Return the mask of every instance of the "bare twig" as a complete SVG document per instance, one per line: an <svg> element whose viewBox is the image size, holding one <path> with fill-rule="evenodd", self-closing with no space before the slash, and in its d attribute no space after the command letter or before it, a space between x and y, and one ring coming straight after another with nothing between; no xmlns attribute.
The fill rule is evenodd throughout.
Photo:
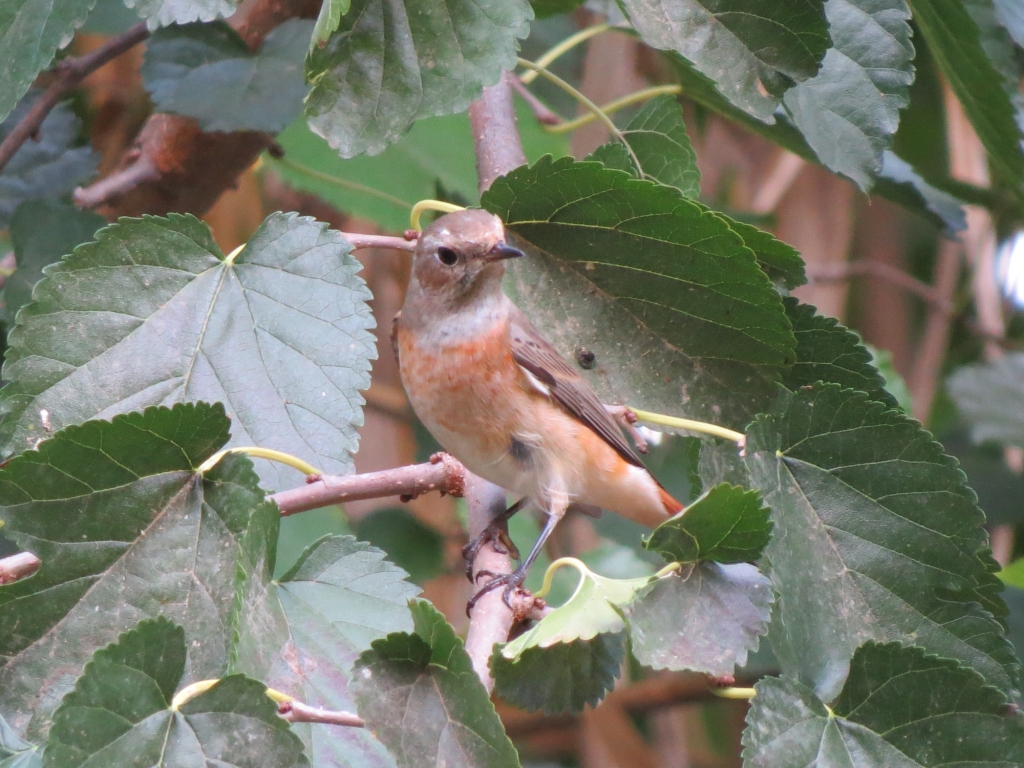
<svg viewBox="0 0 1024 768"><path fill-rule="evenodd" d="M73 194L73 200L76 206L83 208L95 208L108 201L124 195L145 181L154 181L160 177L159 169L151 157L147 155L143 155L133 164L102 179L87 187L78 187Z"/></svg>
<svg viewBox="0 0 1024 768"><path fill-rule="evenodd" d="M108 41L98 48L82 56L65 59L58 64L54 71L55 80L44 92L25 115L0 144L0 172L5 167L24 143L36 134L50 112L68 92L78 86L89 74L146 39L149 33L145 23L140 23Z"/></svg>
<svg viewBox="0 0 1024 768"><path fill-rule="evenodd" d="M416 244L416 239L410 240L403 237L341 232L343 236L352 244L353 249L374 248L388 248L409 251L415 250Z"/></svg>
<svg viewBox="0 0 1024 768"><path fill-rule="evenodd" d="M34 574L41 565L41 560L34 554L27 552L22 552L5 558L0 559L0 585L11 583Z"/></svg>
<svg viewBox="0 0 1024 768"><path fill-rule="evenodd" d="M775 157L751 203L751 211L762 215L772 213L776 208L806 164L804 159L782 148L777 148Z"/></svg>
<svg viewBox="0 0 1024 768"><path fill-rule="evenodd" d="M326 710L310 706L296 700L279 704L278 714L284 719L291 723L304 722L325 724L359 728L365 728L365 721L356 714L347 712Z"/></svg>
<svg viewBox="0 0 1024 768"><path fill-rule="evenodd" d="M951 314L939 303L933 303L920 344L909 385L915 418L927 425L938 384L939 376L946 353L951 325ZM937 296L950 302L956 287L960 269L960 243L946 240L940 243L934 268L934 290Z"/></svg>
<svg viewBox="0 0 1024 768"><path fill-rule="evenodd" d="M511 84L513 88L527 103L531 108L538 122L544 125L556 125L563 122L561 118L536 97L518 78L511 78Z"/></svg>
<svg viewBox="0 0 1024 768"><path fill-rule="evenodd" d="M947 315L954 315L956 310L952 301L942 290L916 278L897 268L882 262L863 260L856 260L832 265L816 265L808 270L809 283L840 281L857 276L871 276L890 282L919 297Z"/></svg>
<svg viewBox="0 0 1024 768"><path fill-rule="evenodd" d="M468 474L462 464L447 454L440 453L432 456L430 462L381 471L349 476L312 476L311 481L305 486L277 493L270 497L278 506L283 516L350 501L399 495L406 501L428 492L435 491L456 496L464 495Z"/></svg>

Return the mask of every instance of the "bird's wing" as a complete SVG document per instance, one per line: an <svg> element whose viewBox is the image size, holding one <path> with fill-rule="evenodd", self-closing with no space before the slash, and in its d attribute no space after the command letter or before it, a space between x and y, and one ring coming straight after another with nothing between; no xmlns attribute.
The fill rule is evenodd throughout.
<svg viewBox="0 0 1024 768"><path fill-rule="evenodd" d="M604 440L626 461L637 466L643 466L639 458L627 442L619 426L609 414L599 399L580 375L539 332L517 308L513 307L510 323L510 340L515 361L533 376L550 392L551 397L571 415L591 429Z"/></svg>

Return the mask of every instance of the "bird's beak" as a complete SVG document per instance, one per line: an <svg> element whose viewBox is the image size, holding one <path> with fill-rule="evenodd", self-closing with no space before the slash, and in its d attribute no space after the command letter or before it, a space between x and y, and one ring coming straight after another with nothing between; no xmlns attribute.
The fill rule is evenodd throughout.
<svg viewBox="0 0 1024 768"><path fill-rule="evenodd" d="M519 258L525 256L522 251L502 241L492 248L490 252L483 258L489 263L514 258Z"/></svg>

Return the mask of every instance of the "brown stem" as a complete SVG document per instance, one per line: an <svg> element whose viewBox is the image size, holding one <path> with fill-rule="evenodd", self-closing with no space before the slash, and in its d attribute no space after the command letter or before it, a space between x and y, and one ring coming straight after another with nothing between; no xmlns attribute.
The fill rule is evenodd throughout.
<svg viewBox="0 0 1024 768"><path fill-rule="evenodd" d="M25 115L0 144L0 172L7 165L22 145L38 131L50 112L68 92L79 85L89 74L146 39L149 33L145 23L140 23L108 41L98 48L85 55L64 60L53 70L56 76L53 82L44 92Z"/></svg>
<svg viewBox="0 0 1024 768"><path fill-rule="evenodd" d="M413 251L416 246L416 239L410 240L404 237L341 232L342 236L352 244L353 249L374 248L388 248L409 251Z"/></svg>
<svg viewBox="0 0 1024 768"><path fill-rule="evenodd" d="M862 260L855 260L839 264L829 265L816 265L808 270L808 278L810 283L840 281L857 276L869 276L888 281L919 297L947 315L954 315L956 311L952 301L936 287L917 279L897 268L882 262Z"/></svg>
<svg viewBox="0 0 1024 768"><path fill-rule="evenodd" d="M507 72L494 86L485 89L480 99L469 106L469 113L475 149L479 188L481 192L487 190L496 178L527 162L518 131L513 99L511 82L514 77L513 73Z"/></svg>
<svg viewBox="0 0 1024 768"><path fill-rule="evenodd" d="M134 189L140 184L147 181L154 181L160 178L160 171L151 157L141 155L135 163L102 179L87 187L78 187L73 194L73 202L80 208L95 208L108 201L124 195Z"/></svg>
<svg viewBox="0 0 1024 768"><path fill-rule="evenodd" d="M334 504L340 504L357 500L398 495L405 501L435 490L455 496L464 496L468 473L459 462L447 454L439 453L431 457L431 462L381 471L349 476L325 476L315 477L305 486L277 493L269 497L279 506L282 517Z"/></svg>
<svg viewBox="0 0 1024 768"><path fill-rule="evenodd" d="M941 302L934 302L931 307L909 385L915 418L927 425L936 392L950 334L951 316ZM960 268L960 243L944 240L939 247L934 270L934 295L950 304L956 287Z"/></svg>
<svg viewBox="0 0 1024 768"><path fill-rule="evenodd" d="M319 723L359 728L365 728L365 721L356 714L347 712L326 710L310 706L296 700L279 704L278 714L284 719L292 723L302 722Z"/></svg>
<svg viewBox="0 0 1024 768"><path fill-rule="evenodd" d="M40 568L41 560L35 555L28 552L22 552L5 558L0 559L0 585L11 583L34 574Z"/></svg>
<svg viewBox="0 0 1024 768"><path fill-rule="evenodd" d="M527 88L522 83L517 77L510 77L510 83L512 87L526 102L532 110L537 121L543 125L557 125L563 122L561 118L549 108Z"/></svg>

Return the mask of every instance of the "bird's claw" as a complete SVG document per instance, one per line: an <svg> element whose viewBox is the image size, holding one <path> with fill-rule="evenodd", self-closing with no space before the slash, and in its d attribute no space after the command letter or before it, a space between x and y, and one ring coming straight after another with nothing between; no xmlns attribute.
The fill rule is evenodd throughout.
<svg viewBox="0 0 1024 768"><path fill-rule="evenodd" d="M488 571L481 571L477 576L485 574L492 577L483 586L467 603L467 617L471 614L472 610L481 597L499 587L504 586L503 601L509 609L515 612L516 608L512 601L513 595L520 592L526 597L533 597L530 593L521 587L526 577L526 572L520 568L508 574L494 574Z"/></svg>
<svg viewBox="0 0 1024 768"><path fill-rule="evenodd" d="M462 555L466 563L466 575L471 582L475 582L473 571L473 564L480 550L485 543L491 542L496 552L503 555L509 554L518 561L520 557L520 552L502 526L492 523L485 528L481 533L462 548Z"/></svg>

